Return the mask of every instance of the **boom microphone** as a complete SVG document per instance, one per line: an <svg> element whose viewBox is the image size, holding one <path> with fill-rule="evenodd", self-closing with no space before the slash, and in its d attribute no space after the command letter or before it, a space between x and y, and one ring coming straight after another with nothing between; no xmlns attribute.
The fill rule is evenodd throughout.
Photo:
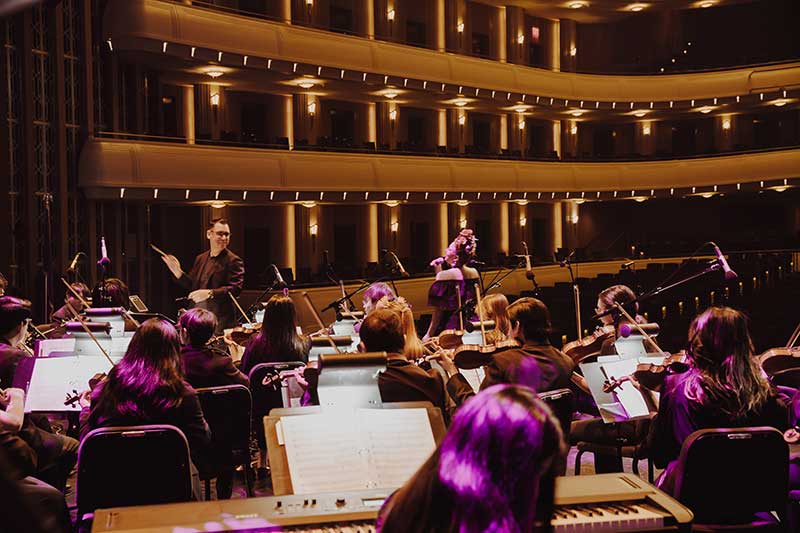
<svg viewBox="0 0 800 533"><path fill-rule="evenodd" d="M275 264L272 264L271 267L273 268L277 285L282 287L286 287L288 286L283 279L279 269L278 268Z"/></svg>
<svg viewBox="0 0 800 533"><path fill-rule="evenodd" d="M724 272L724 276L726 280L730 280L737 279L738 275L730 267L727 261L719 248L716 244L712 242L711 244L713 247L717 256L717 260Z"/></svg>
<svg viewBox="0 0 800 533"><path fill-rule="evenodd" d="M67 269L67 272L75 272L76 266L77 266L77 262L80 256L83 252L80 252L76 253Z"/></svg>
<svg viewBox="0 0 800 533"><path fill-rule="evenodd" d="M641 335L641 331L632 324L625 323L620 326L620 337L627 338L632 335ZM640 324L639 328L649 335L652 336L658 335L660 328L657 323L648 323L644 324Z"/></svg>

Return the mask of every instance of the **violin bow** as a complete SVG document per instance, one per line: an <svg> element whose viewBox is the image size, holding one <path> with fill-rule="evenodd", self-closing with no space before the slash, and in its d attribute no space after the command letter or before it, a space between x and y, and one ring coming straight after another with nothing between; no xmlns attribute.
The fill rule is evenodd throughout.
<svg viewBox="0 0 800 533"><path fill-rule="evenodd" d="M90 337L100 350L105 357L109 362L113 368L115 364L108 353L103 347L99 341L90 330L82 320L81 322L79 315L75 309L67 302L66 304L69 310L73 315L76 321L78 321L83 329Z"/></svg>
<svg viewBox="0 0 800 533"><path fill-rule="evenodd" d="M229 291L226 291L228 295L233 302L235 306L240 312L244 318L246 323L250 323L250 319L245 312L234 295Z"/></svg>
<svg viewBox="0 0 800 533"><path fill-rule="evenodd" d="M303 292L302 295L304 301L311 311L314 318L321 330L325 330L326 328L323 322L316 309L311 301L309 296L307 292ZM338 347L335 342L330 335L323 335L328 341L336 352L337 354L341 354L341 351Z"/></svg>
<svg viewBox="0 0 800 533"><path fill-rule="evenodd" d="M482 338L482 344L486 347L486 335L485 331L484 318L482 304L482 300L480 287L476 284L476 295L479 318L480 322L480 326Z"/></svg>

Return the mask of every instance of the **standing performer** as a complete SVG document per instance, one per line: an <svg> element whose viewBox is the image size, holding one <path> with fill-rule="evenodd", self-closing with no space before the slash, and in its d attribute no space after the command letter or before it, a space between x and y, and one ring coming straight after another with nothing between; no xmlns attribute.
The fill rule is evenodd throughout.
<svg viewBox="0 0 800 533"><path fill-rule="evenodd" d="M431 263L436 273L436 279L429 289L428 304L434 308L430 325L423 341L436 336L444 330L460 328L461 321L458 315L464 312L465 303L475 299L475 285L479 280L479 272L468 265L471 259L475 256L477 241L471 229L463 229L449 246L444 257L434 259ZM470 320L472 316L465 316L463 321Z"/></svg>
<svg viewBox="0 0 800 533"><path fill-rule="evenodd" d="M235 326L237 322L237 315L232 301L227 293L237 296L242 291L244 276L244 265L242 259L228 249L230 238L230 229L227 219L215 218L210 221L206 234L211 249L197 256L191 269L188 274L182 272L179 260L172 255L164 255L163 259L180 286L190 291L188 297L196 306L212 311L218 318L217 333L221 333L223 329Z"/></svg>

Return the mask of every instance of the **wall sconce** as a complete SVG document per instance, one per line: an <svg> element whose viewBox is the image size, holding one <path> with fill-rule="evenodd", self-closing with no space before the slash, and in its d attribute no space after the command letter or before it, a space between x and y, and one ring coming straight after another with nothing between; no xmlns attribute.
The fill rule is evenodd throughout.
<svg viewBox="0 0 800 533"><path fill-rule="evenodd" d="M570 132L572 135L576 135L578 130L577 126L575 125L573 125L570 130Z"/></svg>
<svg viewBox="0 0 800 533"><path fill-rule="evenodd" d="M318 224L314 223L314 224L309 225L309 232L312 237L316 237L318 233Z"/></svg>
<svg viewBox="0 0 800 533"><path fill-rule="evenodd" d="M525 128L525 122L524 117L520 117L518 127L520 131L523 131Z"/></svg>
<svg viewBox="0 0 800 533"><path fill-rule="evenodd" d="M397 233L397 232L399 228L399 224L397 220L396 220L392 222L391 223L390 228L392 233Z"/></svg>
<svg viewBox="0 0 800 533"><path fill-rule="evenodd" d="M395 11L393 8L389 8L387 11L387 19L389 22L393 22L395 19Z"/></svg>
<svg viewBox="0 0 800 533"><path fill-rule="evenodd" d="M390 121L394 122L396 120L397 116L397 110L395 109L393 109L389 111L389 117Z"/></svg>
<svg viewBox="0 0 800 533"><path fill-rule="evenodd" d="M467 227L467 219L465 218L460 218L459 221L459 225L460 229L463 229Z"/></svg>
<svg viewBox="0 0 800 533"><path fill-rule="evenodd" d="M572 224L577 224L579 220L579 216L577 214L573 214L572 216L571 214L570 220Z"/></svg>
<svg viewBox="0 0 800 533"><path fill-rule="evenodd" d="M317 102L313 101L307 105L307 109L309 116L313 118L315 116L316 110L316 103Z"/></svg>
<svg viewBox="0 0 800 533"><path fill-rule="evenodd" d="M575 57L577 53L577 48L574 46L572 46L569 51L569 55L572 57Z"/></svg>
<svg viewBox="0 0 800 533"><path fill-rule="evenodd" d="M522 228L525 228L527 224L527 219L525 216L521 216L519 220L519 223Z"/></svg>
<svg viewBox="0 0 800 533"><path fill-rule="evenodd" d="M465 25L463 21L459 21L457 25L457 32L462 35L465 29Z"/></svg>
<svg viewBox="0 0 800 533"><path fill-rule="evenodd" d="M217 107L218 106L220 101L220 97L219 93L212 93L210 97L210 102L211 106Z"/></svg>
<svg viewBox="0 0 800 533"><path fill-rule="evenodd" d="M313 7L313 0L306 0L306 4L309 8Z"/></svg>
<svg viewBox="0 0 800 533"><path fill-rule="evenodd" d="M722 129L725 130L730 130L731 128L731 122L729 118L725 118L722 122Z"/></svg>
<svg viewBox="0 0 800 533"><path fill-rule="evenodd" d="M524 35L523 33L519 33L517 37L517 44L521 45L524 44L524 39L525 41Z"/></svg>
<svg viewBox="0 0 800 533"><path fill-rule="evenodd" d="M651 134L651 127L649 124L645 124L643 127L643 135L648 136Z"/></svg>
<svg viewBox="0 0 800 533"><path fill-rule="evenodd" d="M466 116L462 114L458 118L458 123L460 126L464 126L466 122Z"/></svg>

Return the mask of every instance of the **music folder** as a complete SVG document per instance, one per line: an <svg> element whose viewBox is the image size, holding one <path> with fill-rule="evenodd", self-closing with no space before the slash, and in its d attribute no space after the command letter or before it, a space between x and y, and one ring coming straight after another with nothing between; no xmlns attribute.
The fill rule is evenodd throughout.
<svg viewBox="0 0 800 533"><path fill-rule="evenodd" d="M579 365L600 413L602 420L606 423L611 423L644 418L648 418L653 414L650 410L642 392L629 381L623 382L613 392L606 392L602 389L608 381L630 375L634 373L639 363L651 363L658 364L663 362L663 356L652 356L632 358L615 358L611 356L595 363L584 363ZM647 391L643 394L650 394L656 406L658 405L658 393Z"/></svg>

